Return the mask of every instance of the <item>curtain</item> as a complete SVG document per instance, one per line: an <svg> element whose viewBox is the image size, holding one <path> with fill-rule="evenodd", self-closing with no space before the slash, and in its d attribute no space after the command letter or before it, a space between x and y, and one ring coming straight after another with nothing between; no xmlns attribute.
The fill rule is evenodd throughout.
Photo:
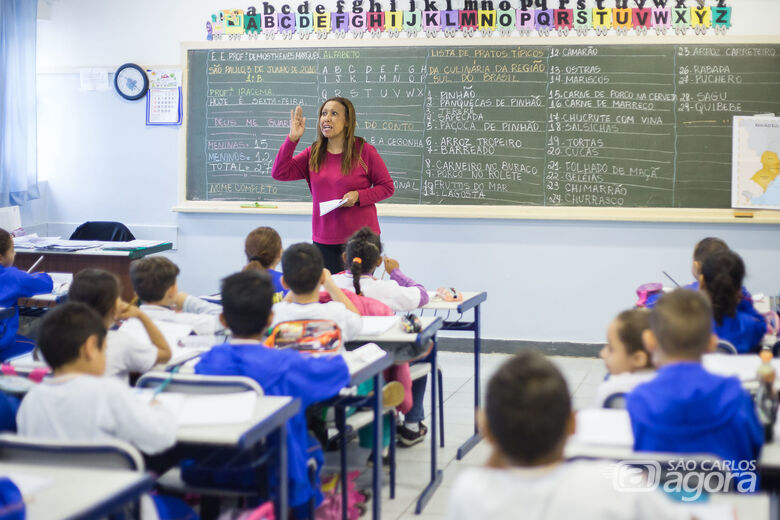
<svg viewBox="0 0 780 520"><path fill-rule="evenodd" d="M37 181L36 74L36 42L37 0L0 0L0 206L20 205L39 197Z"/></svg>

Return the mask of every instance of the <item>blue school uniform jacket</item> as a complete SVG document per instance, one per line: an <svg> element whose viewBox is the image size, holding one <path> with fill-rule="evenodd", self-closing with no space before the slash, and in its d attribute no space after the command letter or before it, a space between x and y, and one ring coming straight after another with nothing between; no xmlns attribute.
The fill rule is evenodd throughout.
<svg viewBox="0 0 780 520"><path fill-rule="evenodd" d="M310 485L307 468L307 450L309 446L305 413L307 407L335 396L343 388L349 384L350 375L346 364L341 356L313 357L303 355L294 350L276 350L257 344L222 344L214 347L202 356L195 368L196 373L210 375L237 375L250 377L259 383L267 395L296 397L301 399L301 410L288 422L287 431L288 455L288 470L290 482L290 504L295 507L304 504L314 495L318 504L322 499L318 484L315 489Z"/></svg>
<svg viewBox="0 0 780 520"><path fill-rule="evenodd" d="M709 453L730 461L754 461L758 459L764 438L763 429L759 422L753 401L738 379L733 377L725 377L707 372L699 362L679 362L661 367L653 380L638 386L627 396L627 409L631 418L635 450L680 453Z"/></svg>
<svg viewBox="0 0 780 520"><path fill-rule="evenodd" d="M52 292L53 284L51 277L45 273L29 274L14 267L6 267L0 266L0 306L16 308L15 315L5 323L5 329L0 338L0 358L3 350L13 345L18 328L19 320L17 301L20 297L28 297L38 294Z"/></svg>

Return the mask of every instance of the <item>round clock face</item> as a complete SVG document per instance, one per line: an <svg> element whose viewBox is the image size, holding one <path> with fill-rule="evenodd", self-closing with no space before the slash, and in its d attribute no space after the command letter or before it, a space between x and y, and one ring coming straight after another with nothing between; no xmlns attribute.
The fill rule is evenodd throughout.
<svg viewBox="0 0 780 520"><path fill-rule="evenodd" d="M126 64L119 67L114 77L114 83L116 91L124 98L130 100L136 100L142 97L146 94L148 87L148 79L144 71L138 65L132 64Z"/></svg>

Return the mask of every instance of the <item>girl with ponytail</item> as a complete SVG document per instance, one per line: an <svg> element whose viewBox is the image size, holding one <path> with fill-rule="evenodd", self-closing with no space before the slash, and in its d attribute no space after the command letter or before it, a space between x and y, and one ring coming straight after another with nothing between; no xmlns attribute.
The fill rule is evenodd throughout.
<svg viewBox="0 0 780 520"><path fill-rule="evenodd" d="M382 245L379 236L368 227L364 227L350 236L346 244L344 259L347 271L334 275L333 279L340 288L352 290L357 294L378 300L397 312L408 312L426 304L428 300L428 294L424 287L402 273L396 260L382 256ZM385 270L390 276L390 280L379 280L373 277L374 271L384 263Z"/></svg>
<svg viewBox="0 0 780 520"><path fill-rule="evenodd" d="M275 290L274 302L279 301L289 291L281 285L281 279L282 273L274 269L279 263L281 259L283 250L280 236L273 228L263 226L252 230L248 235L245 241L245 253L247 260L247 264L242 270L254 270L267 272L270 276Z"/></svg>
<svg viewBox="0 0 780 520"><path fill-rule="evenodd" d="M766 331L766 324L763 318L756 314L743 311L740 307L740 303L743 298L742 284L745 273L745 266L739 255L730 250L719 250L705 257L701 265L701 272L699 278L700 290L708 295L712 303L714 322L714 331L717 336L732 343L740 354L757 350Z"/></svg>

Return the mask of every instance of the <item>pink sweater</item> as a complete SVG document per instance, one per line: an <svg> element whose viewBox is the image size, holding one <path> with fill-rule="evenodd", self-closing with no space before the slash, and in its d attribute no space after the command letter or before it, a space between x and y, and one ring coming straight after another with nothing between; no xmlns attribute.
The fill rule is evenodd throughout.
<svg viewBox="0 0 780 520"><path fill-rule="evenodd" d="M348 176L342 175L341 168L342 155L327 153L319 172L310 172L308 165L311 147L292 157L297 144L287 137L279 150L272 168L272 177L277 180L284 181L307 180L313 198L312 229L313 241L324 244L344 244L353 233L364 226L369 226L376 234L380 233L375 203L388 198L394 194L394 185L386 166L375 148L366 142L363 146L361 156L368 168L367 173L357 162ZM355 206L338 208L324 216L320 216L319 209L320 202L342 198L348 191L359 191L359 202Z"/></svg>

